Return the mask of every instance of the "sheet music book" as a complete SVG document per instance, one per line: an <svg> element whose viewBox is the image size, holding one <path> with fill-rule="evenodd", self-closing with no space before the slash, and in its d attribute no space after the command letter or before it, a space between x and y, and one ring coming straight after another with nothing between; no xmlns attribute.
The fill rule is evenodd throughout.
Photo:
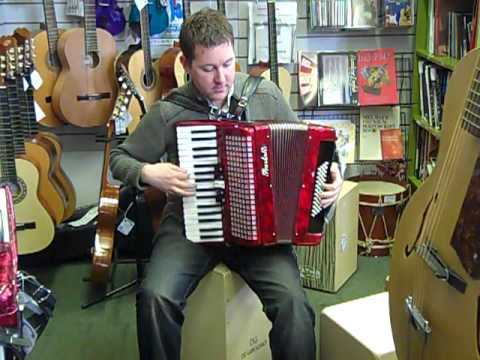
<svg viewBox="0 0 480 360"><path fill-rule="evenodd" d="M332 105L356 105L358 102L356 74L356 56L352 53L319 53L318 57L319 75L319 106Z"/></svg>
<svg viewBox="0 0 480 360"><path fill-rule="evenodd" d="M381 48L370 50L361 50L357 53L359 97L359 102L361 106L370 105L393 105L398 104L398 100L396 73L395 49L391 48Z"/></svg>
<svg viewBox="0 0 480 360"><path fill-rule="evenodd" d="M255 64L260 62L267 63L269 59L268 42L268 27L267 2L260 2L256 3L248 2L248 9L249 18L248 41L249 46L248 53L248 64ZM294 62L295 52L294 53L295 41L294 43L297 18L297 1L283 1L275 3L275 7L277 34L277 42L278 64L289 64Z"/></svg>
<svg viewBox="0 0 480 360"><path fill-rule="evenodd" d="M377 24L378 15L377 0L350 0L351 2L349 17L351 19L348 27L353 28L376 28Z"/></svg>
<svg viewBox="0 0 480 360"><path fill-rule="evenodd" d="M381 136L380 131L383 129L400 128L400 107L398 106L391 107L391 106L380 107L360 107L360 125L359 148L359 160L382 160Z"/></svg>
<svg viewBox="0 0 480 360"><path fill-rule="evenodd" d="M384 20L384 27L395 27L414 26L414 11L415 7L414 0L384 0L384 11L385 15Z"/></svg>
<svg viewBox="0 0 480 360"><path fill-rule="evenodd" d="M298 54L298 84L300 100L303 106L305 107L318 105L318 67L317 52L299 51Z"/></svg>

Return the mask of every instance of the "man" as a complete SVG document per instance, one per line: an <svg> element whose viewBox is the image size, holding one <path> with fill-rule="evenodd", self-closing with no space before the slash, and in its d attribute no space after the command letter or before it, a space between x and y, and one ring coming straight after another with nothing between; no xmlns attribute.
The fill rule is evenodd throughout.
<svg viewBox="0 0 480 360"><path fill-rule="evenodd" d="M284 245L256 248L247 248L222 244L194 244L184 237L181 196L192 196L195 190L187 172L178 166L175 130L174 125L178 120L208 119L209 115L191 110L167 101L159 101L148 112L134 133L120 146L112 151L111 168L114 176L128 184L140 187L147 185L153 186L169 194L162 224L155 238L155 243L145 278L137 296L137 319L139 348L142 360L176 360L180 358L181 329L186 298L192 293L202 278L221 261L241 275L261 300L266 314L273 324L269 335L273 359L278 360L315 360L314 313L300 284L299 272L292 246ZM180 36L180 45L183 53L182 64L192 80L184 87L174 90L201 105L215 109L211 116L228 116L226 111L231 101L237 100L248 75L235 73L234 38L232 28L227 19L217 11L206 9L194 14L183 24ZM254 96L250 99L246 111L247 119L269 119L273 121L296 121L296 116L284 99L279 89L267 80L261 82ZM322 204L327 207L336 199L342 182L336 162L332 167L332 182L323 194ZM158 162L166 152L169 162Z"/></svg>

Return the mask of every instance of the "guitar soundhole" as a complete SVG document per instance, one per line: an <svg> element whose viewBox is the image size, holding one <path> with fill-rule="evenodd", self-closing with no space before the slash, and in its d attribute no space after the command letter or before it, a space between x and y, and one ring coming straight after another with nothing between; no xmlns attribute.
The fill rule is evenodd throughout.
<svg viewBox="0 0 480 360"><path fill-rule="evenodd" d="M27 188L26 184L23 179L19 178L18 177L16 182L10 181L2 183L1 185L7 185L10 189L11 190L14 204L18 204L24 200L27 194Z"/></svg>
<svg viewBox="0 0 480 360"><path fill-rule="evenodd" d="M85 65L89 66L90 68L94 68L98 66L100 60L98 54L95 52L91 52L93 53L88 54L85 59Z"/></svg>
<svg viewBox="0 0 480 360"><path fill-rule="evenodd" d="M145 72L142 72L142 85L145 90L148 90L153 88L156 82L156 77L154 72L152 72L152 76L151 79L148 79Z"/></svg>

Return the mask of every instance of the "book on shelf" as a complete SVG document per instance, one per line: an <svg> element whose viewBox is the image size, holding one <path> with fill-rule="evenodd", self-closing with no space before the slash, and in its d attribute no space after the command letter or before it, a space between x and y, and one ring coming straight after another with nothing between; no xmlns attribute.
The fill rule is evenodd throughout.
<svg viewBox="0 0 480 360"><path fill-rule="evenodd" d="M381 150L382 154L382 160L400 160L404 158L404 149L402 137L402 133L400 128L388 128L386 129L380 129Z"/></svg>
<svg viewBox="0 0 480 360"><path fill-rule="evenodd" d="M319 79L319 106L338 105L358 105L356 70L356 55L353 53L318 53Z"/></svg>
<svg viewBox="0 0 480 360"><path fill-rule="evenodd" d="M370 50L360 50L357 54L358 93L359 104L362 106L371 105L393 105L398 104L398 100L396 73L395 50L391 48L381 48Z"/></svg>
<svg viewBox="0 0 480 360"><path fill-rule="evenodd" d="M458 28L453 29L451 25L453 13L457 13L470 14L470 18L474 7L473 6L472 0L434 0L434 11L434 27L433 31L434 47L434 51L435 55L444 56L449 56L450 44L455 45L454 42L458 40L457 32Z"/></svg>
<svg viewBox="0 0 480 360"><path fill-rule="evenodd" d="M415 7L414 0L384 0L383 5L384 15L384 27L399 27L414 26L414 11Z"/></svg>
<svg viewBox="0 0 480 360"><path fill-rule="evenodd" d="M318 84L319 80L318 75L318 65L317 52L312 52L300 50L298 53L298 83L300 100L303 107L314 107L318 105Z"/></svg>
<svg viewBox="0 0 480 360"><path fill-rule="evenodd" d="M359 160L383 160L381 141L381 130L383 129L400 128L400 106L376 106L374 107L360 107L359 152Z"/></svg>

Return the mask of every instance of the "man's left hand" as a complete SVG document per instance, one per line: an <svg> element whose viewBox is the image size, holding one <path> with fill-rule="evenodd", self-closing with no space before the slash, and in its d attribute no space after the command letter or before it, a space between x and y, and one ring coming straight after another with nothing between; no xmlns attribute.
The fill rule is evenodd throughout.
<svg viewBox="0 0 480 360"><path fill-rule="evenodd" d="M328 207L335 202L341 190L343 182L342 176L340 172L339 163L333 162L331 166L331 171L330 169L331 177L331 182L325 185L323 193L321 195L321 204L322 208Z"/></svg>

